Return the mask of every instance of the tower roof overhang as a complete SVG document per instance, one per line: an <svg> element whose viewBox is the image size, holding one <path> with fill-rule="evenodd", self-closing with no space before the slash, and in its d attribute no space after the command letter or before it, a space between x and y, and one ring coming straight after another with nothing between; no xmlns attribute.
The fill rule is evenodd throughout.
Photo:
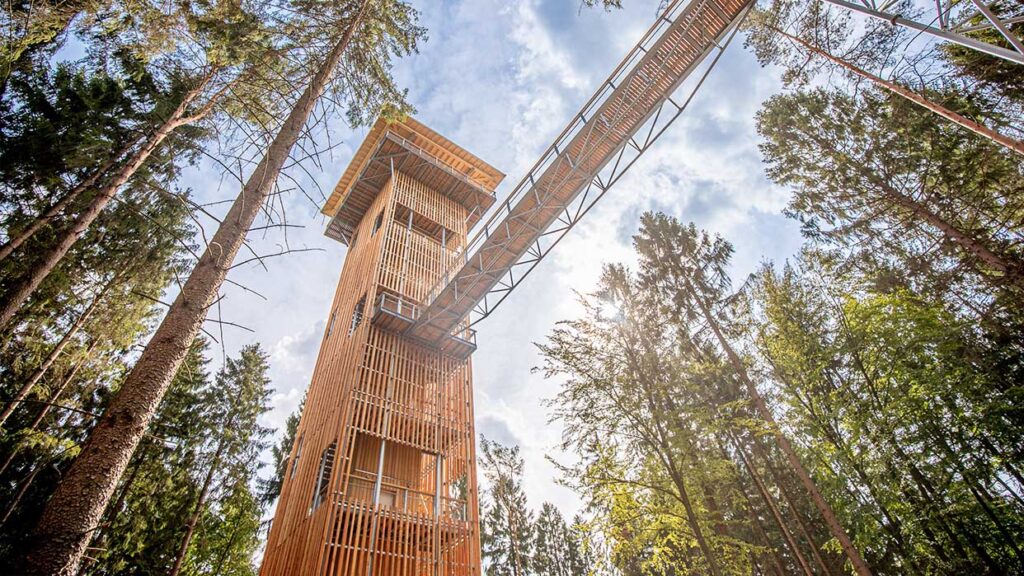
<svg viewBox="0 0 1024 576"><path fill-rule="evenodd" d="M402 121L390 122L382 118L376 121L323 207L322 213L332 218L324 234L348 245L354 231L377 195L386 184L393 170L401 172L444 194L469 210L467 229L471 228L495 201L494 191L505 175L487 163L412 118L408 117Z"/></svg>

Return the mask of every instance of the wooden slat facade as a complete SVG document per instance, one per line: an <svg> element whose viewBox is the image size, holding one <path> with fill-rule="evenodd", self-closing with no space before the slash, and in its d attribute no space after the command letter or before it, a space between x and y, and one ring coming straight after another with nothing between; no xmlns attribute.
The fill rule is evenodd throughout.
<svg viewBox="0 0 1024 576"><path fill-rule="evenodd" d="M393 146L392 132L409 135L410 125L403 124L372 133L374 155L389 154L386 162L367 154L352 163L388 167L386 179L377 171L350 178L334 209L345 214L349 249L345 259L268 539L260 572L262 576L320 575L325 576L419 575L471 576L481 574L473 413L471 360L460 339L425 343L403 334L415 318L420 301L464 248L469 225L493 202L493 189L501 174L421 125L414 124L421 139L409 162ZM460 172L487 186L470 194L464 182L452 178L454 162ZM418 155L432 149L450 169L441 170Z"/></svg>

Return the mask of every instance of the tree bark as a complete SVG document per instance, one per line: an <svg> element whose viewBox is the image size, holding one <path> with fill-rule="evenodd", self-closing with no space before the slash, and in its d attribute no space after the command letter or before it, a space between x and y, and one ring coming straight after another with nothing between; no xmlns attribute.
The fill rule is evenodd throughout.
<svg viewBox="0 0 1024 576"><path fill-rule="evenodd" d="M132 459L128 476L122 484L115 500L105 511L107 515L105 520L94 533L94 537L90 539L91 543L89 548L98 549L104 548L105 541L117 519L124 509L124 503L138 478L144 462L149 455L147 451L153 444L152 437L143 439Z"/></svg>
<svg viewBox="0 0 1024 576"><path fill-rule="evenodd" d="M112 178L97 189L88 205L67 227L63 229L52 244L39 252L39 258L22 277L16 280L0 300L0 329L8 325L20 307L57 266L61 260L103 211L119 190L136 172L163 142L169 136L179 127L198 120L198 116L185 117L190 105L203 91L216 72L214 69L194 88L185 94L181 102L168 119L146 138L142 145L117 172Z"/></svg>
<svg viewBox="0 0 1024 576"><path fill-rule="evenodd" d="M811 401L807 399L800 402L806 406L809 415L822 436L837 452L842 460L849 465L865 488L870 499L877 507L882 517L876 517L880 524L892 537L894 543L914 570L921 571L915 559L908 551L903 533L904 525L900 519L895 517L877 489L875 484L866 472L861 462L855 457L853 449L834 425L817 410L813 409ZM785 383L791 390L799 388L779 369L773 358L768 357L775 379ZM833 391L849 388L842 382L836 383L831 376L825 375L824 380ZM936 553L941 559L948 560L942 547L936 547Z"/></svg>
<svg viewBox="0 0 1024 576"><path fill-rule="evenodd" d="M748 506L748 513L753 527L764 548L769 551L776 576L783 576L786 572L776 549L772 544L766 532L756 509L754 505L752 497L748 494L747 488L738 480L738 488ZM723 455L727 456L723 449Z"/></svg>
<svg viewBox="0 0 1024 576"><path fill-rule="evenodd" d="M20 559L29 576L74 576L89 540L89 534L97 525L122 473L201 326L249 229L259 212L321 94L325 90L366 11L370 0L363 0L359 10L345 33L328 54L231 207L205 251L149 343L45 508L24 554Z"/></svg>
<svg viewBox="0 0 1024 576"><path fill-rule="evenodd" d="M835 514L818 489L787 438L782 432L755 385L750 378L742 361L724 336L719 325L706 302L688 284L685 289L697 305L738 376L744 384L756 411L769 426L780 448L786 456L795 473L801 481L828 526L831 533L836 538L856 573L861 576L872 576L872 572L856 548Z"/></svg>
<svg viewBox="0 0 1024 576"><path fill-rule="evenodd" d="M86 323L113 284L120 277L116 276L108 281L94 298L86 310L77 318L75 322L28 379L24 383L14 396L8 401L6 406L0 414L0 428L3 428L6 421L13 413L16 408L28 395L53 364L73 338Z"/></svg>
<svg viewBox="0 0 1024 576"><path fill-rule="evenodd" d="M861 77L870 81L883 88L939 115L951 121L1020 155L1024 155L1024 142L1004 135L984 125L969 119L947 108L929 100L923 96L909 89L894 82L888 81L869 72L797 37L789 34L769 24L764 24L767 28L798 44L807 50L824 58Z"/></svg>

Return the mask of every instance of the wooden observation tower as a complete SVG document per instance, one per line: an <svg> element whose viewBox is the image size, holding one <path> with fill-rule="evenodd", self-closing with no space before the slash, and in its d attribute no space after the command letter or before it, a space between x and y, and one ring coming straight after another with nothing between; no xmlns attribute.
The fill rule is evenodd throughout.
<svg viewBox="0 0 1024 576"><path fill-rule="evenodd" d="M494 192L504 174L412 119L393 124L377 121L322 210L332 219L326 233L349 247L288 466L261 568L261 576L469 576L481 573L470 357L476 346L472 325L489 315L683 112L731 41L753 0L674 0L506 198L483 218L494 203Z"/></svg>
<svg viewBox="0 0 1024 576"><path fill-rule="evenodd" d="M494 201L494 190L504 177L500 172L414 120L391 124L377 121L322 210L332 218L326 234L349 246L266 548L261 576L480 575L479 537L470 356L476 347L472 325L488 316L679 117L732 40L754 0L673 0L507 197L482 221ZM885 11L894 3L825 1L830 3L1018 63L1024 63L1024 45L1006 28L1010 25L977 1L978 17L953 18L951 3L936 4L938 28ZM998 31L1015 47L1013 51L962 35L988 27ZM988 23L964 28L983 15Z"/></svg>
<svg viewBox="0 0 1024 576"><path fill-rule="evenodd" d="M349 246L269 535L261 572L263 576L320 575L425 575L465 576L481 574L470 355L475 349L475 332L464 321L442 336L427 341L406 332L417 321L424 298L457 259L463 258L468 232L494 202L494 189L505 175L413 119L398 123L376 122L323 209L332 219L326 234Z"/></svg>

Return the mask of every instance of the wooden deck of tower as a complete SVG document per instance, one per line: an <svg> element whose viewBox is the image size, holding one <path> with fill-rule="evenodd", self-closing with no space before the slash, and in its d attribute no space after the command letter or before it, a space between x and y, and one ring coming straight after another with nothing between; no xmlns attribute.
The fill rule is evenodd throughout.
<svg viewBox="0 0 1024 576"><path fill-rule="evenodd" d="M460 330L432 342L417 341L404 333L417 317L422 299L464 248L468 230L494 202L493 190L504 177L500 172L414 120L394 124L378 121L362 144L324 209L332 218L327 234L349 246L289 463L261 569L261 575L471 575L480 573L470 353L476 348L471 335Z"/></svg>

